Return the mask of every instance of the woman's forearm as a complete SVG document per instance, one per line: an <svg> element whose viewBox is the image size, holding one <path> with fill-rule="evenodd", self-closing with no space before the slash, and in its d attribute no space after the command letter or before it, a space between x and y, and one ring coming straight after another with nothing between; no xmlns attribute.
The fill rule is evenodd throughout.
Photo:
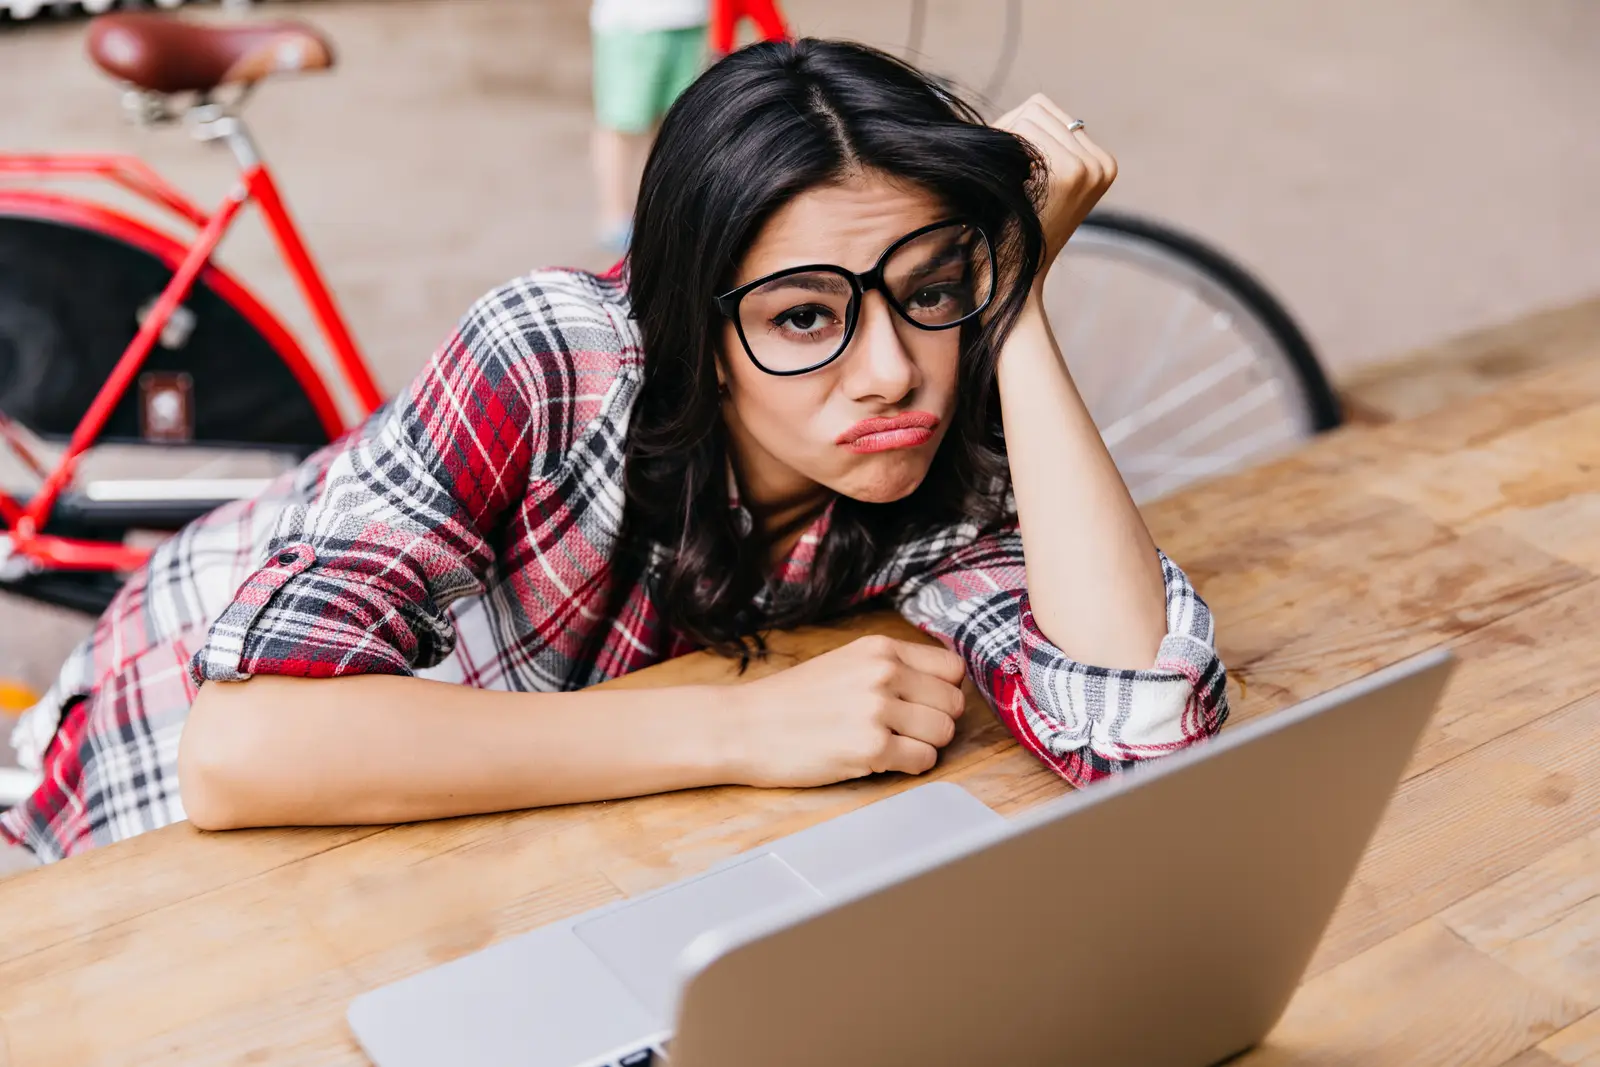
<svg viewBox="0 0 1600 1067"><path fill-rule="evenodd" d="M400 822L655 793L733 780L723 690L705 687L544 694L488 691L407 677L375 676L317 679L259 676L246 682L203 685L182 736L179 761L182 797L189 819L204 830L284 825L330 825Z"/></svg>
<svg viewBox="0 0 1600 1067"><path fill-rule="evenodd" d="M1138 669L1151 667L1166 629L1164 577L1154 543L1063 362L1036 290L1001 354L998 373L1003 418L1027 570L1029 598L1036 623L1047 638L1074 660L1107 668Z"/></svg>

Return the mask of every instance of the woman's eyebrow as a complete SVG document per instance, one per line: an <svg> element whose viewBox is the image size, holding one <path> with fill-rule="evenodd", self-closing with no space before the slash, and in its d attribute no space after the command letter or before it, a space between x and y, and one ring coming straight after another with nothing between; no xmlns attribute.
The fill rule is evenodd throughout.
<svg viewBox="0 0 1600 1067"><path fill-rule="evenodd" d="M830 293L844 292L849 290L849 284L844 277L830 272L813 272L787 276L774 279L761 288L791 288L809 292Z"/></svg>
<svg viewBox="0 0 1600 1067"><path fill-rule="evenodd" d="M962 259L963 248L957 242L952 242L909 271L905 276L905 281L914 281L924 277Z"/></svg>

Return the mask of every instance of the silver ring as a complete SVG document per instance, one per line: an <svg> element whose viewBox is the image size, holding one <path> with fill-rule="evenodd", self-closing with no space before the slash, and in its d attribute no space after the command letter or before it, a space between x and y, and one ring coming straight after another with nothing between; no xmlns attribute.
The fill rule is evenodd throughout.
<svg viewBox="0 0 1600 1067"><path fill-rule="evenodd" d="M1076 119L1068 124L1067 129L1068 132L1074 132L1084 128L1086 124L1083 120Z"/></svg>

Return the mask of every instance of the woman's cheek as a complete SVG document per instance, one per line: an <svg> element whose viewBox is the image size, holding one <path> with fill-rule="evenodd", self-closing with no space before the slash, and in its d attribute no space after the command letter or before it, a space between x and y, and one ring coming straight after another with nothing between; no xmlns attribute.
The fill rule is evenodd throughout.
<svg viewBox="0 0 1600 1067"><path fill-rule="evenodd" d="M960 372L960 347L959 338L936 334L929 340L934 342L919 361L923 376L923 394L931 399L935 398L945 410L941 413L948 416L954 407Z"/></svg>

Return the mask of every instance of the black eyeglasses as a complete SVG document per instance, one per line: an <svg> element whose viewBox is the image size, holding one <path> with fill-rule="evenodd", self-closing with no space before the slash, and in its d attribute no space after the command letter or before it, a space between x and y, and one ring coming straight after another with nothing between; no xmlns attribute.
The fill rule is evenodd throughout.
<svg viewBox="0 0 1600 1067"><path fill-rule="evenodd" d="M993 248L981 227L958 220L945 220L913 231L891 245L868 272L857 274L835 264L800 265L767 275L715 298L720 313L732 321L749 358L761 371L787 377L816 371L839 357L852 340L866 291L878 291L901 320L920 330L933 331L951 329L976 318L994 298L996 267Z"/></svg>

